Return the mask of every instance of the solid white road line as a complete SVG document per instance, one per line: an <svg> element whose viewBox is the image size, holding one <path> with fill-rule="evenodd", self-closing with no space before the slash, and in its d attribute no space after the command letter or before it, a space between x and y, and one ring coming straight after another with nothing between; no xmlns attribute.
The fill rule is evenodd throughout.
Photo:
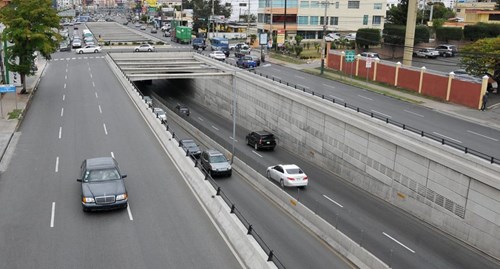
<svg viewBox="0 0 500 269"><path fill-rule="evenodd" d="M370 110L373 112L388 118L392 118L393 117L386 114L379 112L375 110Z"/></svg>
<svg viewBox="0 0 500 269"><path fill-rule="evenodd" d="M59 130L59 139L61 139L62 135L62 127L60 127Z"/></svg>
<svg viewBox="0 0 500 269"><path fill-rule="evenodd" d="M325 195L322 196L331 202L342 208L343 208L343 204L342 206L341 204L337 202Z"/></svg>
<svg viewBox="0 0 500 269"><path fill-rule="evenodd" d="M405 112L418 116L423 118L424 116L420 114L410 111L406 110L404 110Z"/></svg>
<svg viewBox="0 0 500 269"><path fill-rule="evenodd" d="M274 68L270 68L273 70L277 72L281 72L282 71L278 69L273 67Z"/></svg>
<svg viewBox="0 0 500 269"><path fill-rule="evenodd" d="M90 78L92 78L92 73L90 73Z"/></svg>
<svg viewBox="0 0 500 269"><path fill-rule="evenodd" d="M63 97L62 99L64 102L65 98L65 94L63 94Z"/></svg>
<svg viewBox="0 0 500 269"><path fill-rule="evenodd" d="M218 131L220 130L216 127L212 125L211 127L216 130Z"/></svg>
<svg viewBox="0 0 500 269"><path fill-rule="evenodd" d="M337 100L344 101L344 99L340 98L337 97L333 95L328 95L331 97Z"/></svg>
<svg viewBox="0 0 500 269"><path fill-rule="evenodd" d="M105 124L103 124L105 134L108 135L107 129Z"/></svg>
<svg viewBox="0 0 500 269"><path fill-rule="evenodd" d="M64 87L64 89L66 89L66 85L67 86L65 82Z"/></svg>
<svg viewBox="0 0 500 269"><path fill-rule="evenodd" d="M95 94L96 98L98 98L98 95L96 91Z"/></svg>
<svg viewBox="0 0 500 269"><path fill-rule="evenodd" d="M130 205L131 204L127 203L127 210L129 217L130 220L133 221L133 217L131 212Z"/></svg>
<svg viewBox="0 0 500 269"><path fill-rule="evenodd" d="M372 101L374 100L370 98L365 96L359 95L358 96L360 97L368 100Z"/></svg>
<svg viewBox="0 0 500 269"><path fill-rule="evenodd" d="M51 214L50 227L53 228L54 226L55 209L55 202L52 202Z"/></svg>
<svg viewBox="0 0 500 269"><path fill-rule="evenodd" d="M63 117L64 112L64 108L61 108L61 111L60 116Z"/></svg>
<svg viewBox="0 0 500 269"><path fill-rule="evenodd" d="M335 89L335 87L331 85L326 84L322 84L323 86L328 87L334 89Z"/></svg>
<svg viewBox="0 0 500 269"><path fill-rule="evenodd" d="M99 107L98 105L100 114L102 114L102 110L100 104Z"/></svg>
<svg viewBox="0 0 500 269"><path fill-rule="evenodd" d="M384 235L392 240L402 246L408 250L413 253L415 253L415 251L403 244L394 238L387 234L388 233L383 232Z"/></svg>
<svg viewBox="0 0 500 269"><path fill-rule="evenodd" d="M56 160L55 171L57 174L58 170L59 162L59 158L57 155Z"/></svg>
<svg viewBox="0 0 500 269"><path fill-rule="evenodd" d="M305 79L305 77L296 75L295 77L299 79Z"/></svg>
<svg viewBox="0 0 500 269"><path fill-rule="evenodd" d="M68 71L68 69L66 69L66 74Z"/></svg>
<svg viewBox="0 0 500 269"><path fill-rule="evenodd" d="M229 136L230 139L233 140L233 138L232 136ZM234 140L236 142L238 142L238 140Z"/></svg>
<svg viewBox="0 0 500 269"><path fill-rule="evenodd" d="M95 84L93 80L92 84L95 89Z"/></svg>
<svg viewBox="0 0 500 269"><path fill-rule="evenodd" d="M257 151L252 150L253 153L262 158L263 156L256 152Z"/></svg>
<svg viewBox="0 0 500 269"><path fill-rule="evenodd" d="M480 136L484 138L486 138L494 141L498 141L500 140L490 137L489 137L485 135L480 134L469 130L467 130L467 132Z"/></svg>
<svg viewBox="0 0 500 269"><path fill-rule="evenodd" d="M65 75L65 80L67 80L67 75Z"/></svg>
<svg viewBox="0 0 500 269"><path fill-rule="evenodd" d="M201 121L204 121L204 119L200 117L197 118Z"/></svg>
<svg viewBox="0 0 500 269"><path fill-rule="evenodd" d="M454 139L450 137L446 136L436 132L433 132L434 134L450 140L452 140L458 143L462 143L462 142L456 139Z"/></svg>

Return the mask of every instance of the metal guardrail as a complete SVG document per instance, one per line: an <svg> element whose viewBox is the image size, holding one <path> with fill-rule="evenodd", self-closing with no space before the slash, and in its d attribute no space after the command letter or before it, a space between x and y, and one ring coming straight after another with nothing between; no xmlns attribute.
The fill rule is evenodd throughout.
<svg viewBox="0 0 500 269"><path fill-rule="evenodd" d="M394 125L403 129L427 138L453 148L466 154L469 154L487 161L491 163L500 165L500 158L489 155L469 147L464 146L452 141L425 131L413 127L407 124L396 121L373 112L347 103L341 100L329 97L322 94L315 93L314 91L292 83L287 82L269 75L258 72L254 69L246 69L247 71L287 86L319 98L329 101L333 104L339 105L351 109L355 111L380 120L385 122L385 123ZM206 57L209 57L199 52L198 53ZM229 63L225 63L229 65L237 66Z"/></svg>
<svg viewBox="0 0 500 269"><path fill-rule="evenodd" d="M216 191L216 195L221 197L231 209L230 212L231 214L235 214L242 223L247 230L247 234L252 236L265 252L268 257L267 261L271 261L275 264L277 268L286 268L282 262L278 258L274 253L274 251L266 244L264 240L255 230L252 225L243 215L237 208L236 206L223 191L221 187L217 184L210 174L203 167L195 157L187 151L185 156L190 156L194 163L194 167L197 167L204 173L205 177L204 179L209 181ZM161 122L165 127L167 131L171 132L172 138L176 138L175 132L168 126L168 121L162 119ZM134 88L140 95L141 99L145 99L142 93L136 86L133 81L132 81L125 76L130 83ZM153 105L149 103L149 108L152 110ZM124 74L120 67L121 66L117 66L123 74ZM115 64L117 64L112 57L110 57ZM158 118L158 114L154 115Z"/></svg>

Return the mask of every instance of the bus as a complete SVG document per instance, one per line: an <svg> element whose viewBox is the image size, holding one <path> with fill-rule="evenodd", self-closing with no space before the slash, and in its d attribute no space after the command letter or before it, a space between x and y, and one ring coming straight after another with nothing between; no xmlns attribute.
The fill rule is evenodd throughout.
<svg viewBox="0 0 500 269"><path fill-rule="evenodd" d="M219 37L215 37L210 40L211 46L211 50L218 50L225 51L229 50L229 43L228 39Z"/></svg>
<svg viewBox="0 0 500 269"><path fill-rule="evenodd" d="M87 37L93 37L93 35L90 31L90 30L87 29L83 29L83 39L85 39Z"/></svg>

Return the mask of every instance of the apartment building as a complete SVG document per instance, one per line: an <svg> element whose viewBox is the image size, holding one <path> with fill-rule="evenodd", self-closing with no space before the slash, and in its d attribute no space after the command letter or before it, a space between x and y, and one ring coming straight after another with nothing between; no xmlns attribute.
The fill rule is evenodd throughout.
<svg viewBox="0 0 500 269"><path fill-rule="evenodd" d="M490 23L500 23L500 11L495 9L496 0L468 1L462 0L457 2L455 6L456 17L460 19L464 24L474 24L479 22Z"/></svg>
<svg viewBox="0 0 500 269"><path fill-rule="evenodd" d="M327 1L309 0L259 0L258 13L258 20L257 27L259 31L269 32L286 31L286 35L293 38L296 35L300 35L305 39L323 39L323 27L326 27L326 32L344 32L342 33L354 32L361 28L374 28L382 30L386 13L387 0L367 0L363 1L355 0L342 1L336 0Z"/></svg>

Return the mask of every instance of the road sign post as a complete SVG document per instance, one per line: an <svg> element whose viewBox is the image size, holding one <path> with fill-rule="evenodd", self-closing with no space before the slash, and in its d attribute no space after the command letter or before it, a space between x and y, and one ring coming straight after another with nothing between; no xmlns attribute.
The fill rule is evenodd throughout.
<svg viewBox="0 0 500 269"><path fill-rule="evenodd" d="M351 67L350 76L352 79L352 73L353 63L355 59L355 51L353 50L348 50L346 51L345 52L345 59L346 63L351 63Z"/></svg>
<svg viewBox="0 0 500 269"><path fill-rule="evenodd" d="M5 93L12 93L12 92L16 93L16 86L14 85L0 85L0 94ZM3 106L2 99L0 99L0 113L2 118L4 117L3 112ZM17 108L17 93L16 95L16 110Z"/></svg>
<svg viewBox="0 0 500 269"><path fill-rule="evenodd" d="M372 65L373 58L367 57L366 58L366 81L368 81L369 71Z"/></svg>

